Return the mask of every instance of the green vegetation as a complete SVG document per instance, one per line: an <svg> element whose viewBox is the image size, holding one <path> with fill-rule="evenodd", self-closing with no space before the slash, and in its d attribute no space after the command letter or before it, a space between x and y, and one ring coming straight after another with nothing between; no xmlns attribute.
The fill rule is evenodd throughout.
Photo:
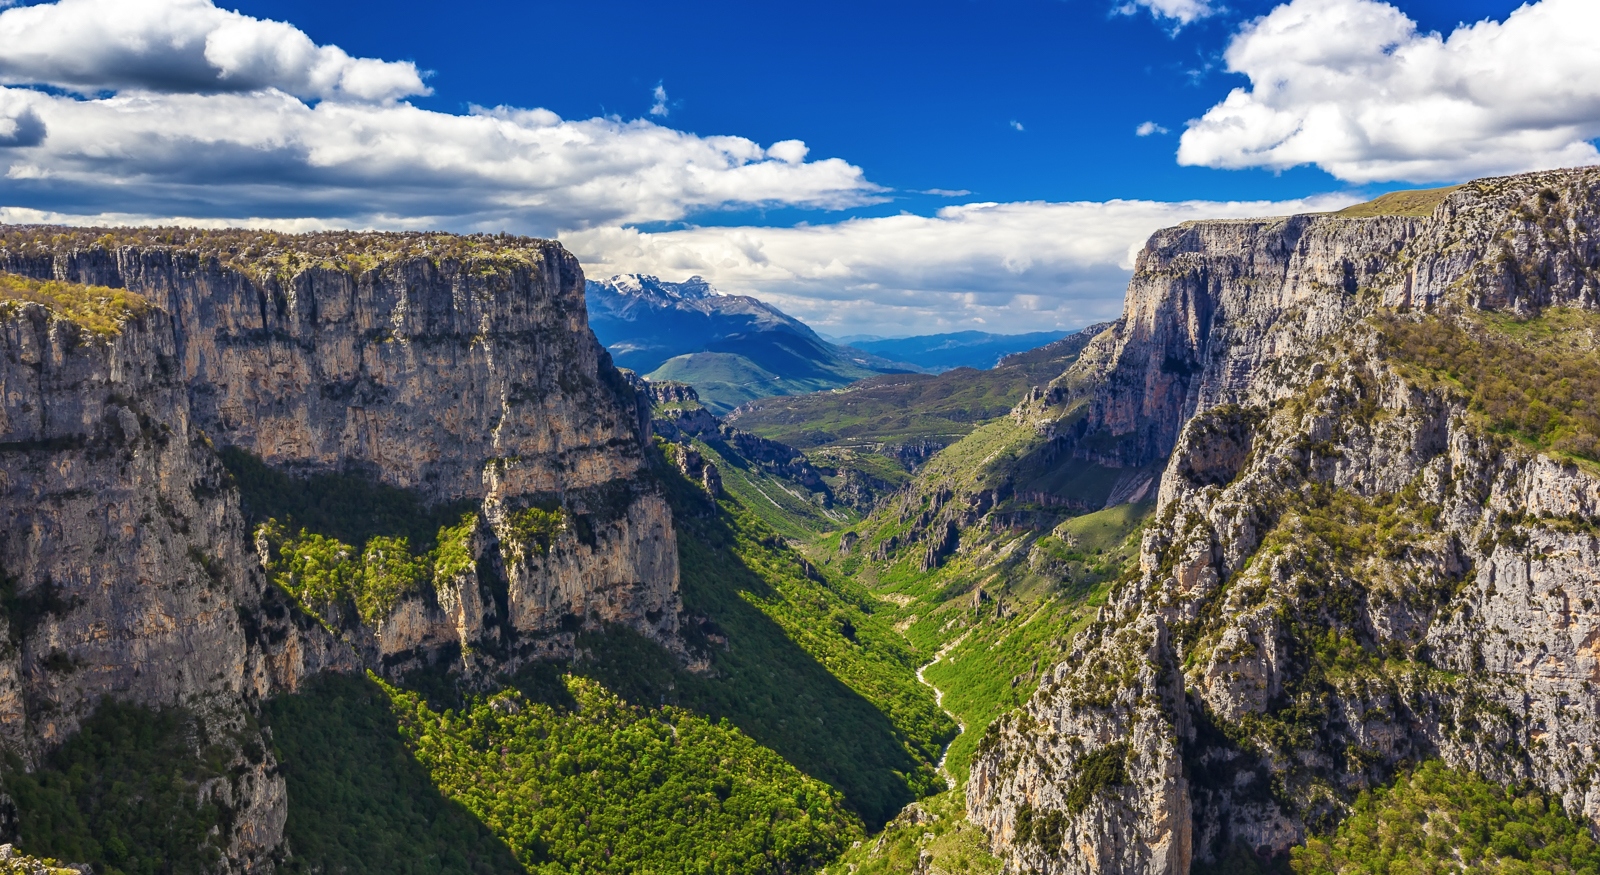
<svg viewBox="0 0 1600 875"><path fill-rule="evenodd" d="M788 395L832 389L875 375L879 371L849 361L820 343L789 332L763 332L754 335L711 342L707 349L670 358L646 377L652 381L677 381L692 384L706 407L719 415L749 401L773 395Z"/></svg>
<svg viewBox="0 0 1600 875"><path fill-rule="evenodd" d="M18 304L33 303L47 307L61 317L72 321L92 333L104 336L120 332L122 323L129 319L143 316L152 307L146 298L126 290L49 280L38 280L0 271L0 317L9 318Z"/></svg>
<svg viewBox="0 0 1600 875"><path fill-rule="evenodd" d="M564 686L574 702L569 710L531 701L515 691L502 692L457 713L432 711L419 697L385 686L407 744L446 795L460 801L506 841L529 871L548 873L631 872L728 873L798 871L833 857L861 832L830 787L806 776L729 725L715 723L682 708L645 709L628 704L589 680L570 678Z"/></svg>
<svg viewBox="0 0 1600 875"><path fill-rule="evenodd" d="M1472 410L1484 419L1491 431L1515 437L1540 449L1600 462L1600 408L1592 400L1600 396L1600 351L1594 347L1593 332L1600 327L1600 315L1569 309L1551 309L1526 321L1486 314L1475 318L1389 317L1378 322L1390 354L1421 369L1431 380L1447 380L1467 394Z"/></svg>
<svg viewBox="0 0 1600 875"><path fill-rule="evenodd" d="M289 804L285 835L293 854L286 871L354 875L496 875L522 869L509 847L461 803L442 794L429 771L416 761L400 735L398 718L386 689L365 677L330 675L316 679L297 694L280 696L263 704L263 720L271 729L275 754L287 785Z"/></svg>
<svg viewBox="0 0 1600 875"><path fill-rule="evenodd" d="M60 859L92 864L101 875L188 875L211 871L225 847L226 838L212 833L231 821L225 794L209 782L226 777L236 749L225 739L210 738L195 718L177 709L155 711L137 706L107 702L67 742L30 773L14 757L7 760L3 784L18 808L20 843L34 852ZM253 754L258 763L263 752L256 746Z"/></svg>
<svg viewBox="0 0 1600 875"><path fill-rule="evenodd" d="M348 615L348 608L366 624L375 625L406 595L433 588L437 582L472 568L471 539L477 524L476 514L466 514L456 526L439 530L432 551L419 555L413 552L406 537L371 536L359 551L347 543L303 530L293 535L271 518L257 529L257 537L268 546L266 569L271 580L294 596L307 609L338 627Z"/></svg>
<svg viewBox="0 0 1600 875"><path fill-rule="evenodd" d="M1585 825L1567 816L1558 800L1536 790L1506 788L1469 773L1450 769L1434 760L1397 779L1391 787L1362 792L1351 812L1332 835L1310 839L1305 847L1294 849L1292 866L1296 875L1445 875L1449 873L1600 873L1600 851Z"/></svg>
<svg viewBox="0 0 1600 875"><path fill-rule="evenodd" d="M531 550L542 556L548 555L549 549L554 540L567 525L565 511L559 507L549 508L532 507L507 514L505 528L502 539L514 551L522 555Z"/></svg>
<svg viewBox="0 0 1600 875"><path fill-rule="evenodd" d="M1351 206L1335 212L1330 215L1351 218L1363 218L1381 216L1401 216L1424 217L1431 215L1436 207L1451 193L1462 186L1458 185L1428 190L1406 190L1387 193L1371 201Z"/></svg>
<svg viewBox="0 0 1600 875"><path fill-rule="evenodd" d="M0 875L78 875L78 870L65 868L59 860L34 857L15 850L11 859L0 860Z"/></svg>
<svg viewBox="0 0 1600 875"><path fill-rule="evenodd" d="M501 234L459 235L435 232L368 232L328 231L296 234L244 229L207 230L184 228L68 228L59 226L13 225L0 229L0 247L25 257L85 250L111 251L127 245L194 253L257 278L290 275L309 269L361 272L405 259L424 258L434 262L470 262L479 271L541 264L551 241Z"/></svg>
<svg viewBox="0 0 1600 875"><path fill-rule="evenodd" d="M735 498L744 509L787 538L807 541L820 533L854 521L856 515L845 507L824 507L819 499L824 494L808 492L803 485L773 475L740 457L736 449L720 439L709 442L696 440L693 445L703 457L718 467L724 490Z"/></svg>
<svg viewBox="0 0 1600 875"><path fill-rule="evenodd" d="M654 674L634 668L630 679L604 674L592 675L636 702L662 699L716 718L725 718L805 772L832 784L871 827L884 823L905 804L939 786L932 764L957 729L914 675L921 658L875 610L876 605L861 586L819 570L735 498L724 498L715 516L704 513L704 493L658 460L678 520L681 590L687 612L705 619L685 632L710 656L715 678L676 670ZM650 660L597 657L597 665L649 665ZM672 667L672 659L659 652L655 664Z"/></svg>
<svg viewBox="0 0 1600 875"><path fill-rule="evenodd" d="M998 875L1002 868L1002 861L990 854L987 836L966 818L964 793L957 788L920 800L915 808L890 822L879 836L849 850L825 870L828 875L909 875L928 872L957 873L964 875Z"/></svg>
<svg viewBox="0 0 1600 875"><path fill-rule="evenodd" d="M357 618L371 625L379 621L407 594L432 589L436 581L450 579L471 569L474 563L471 544L479 519L468 501L425 508L414 493L351 474L319 474L297 479L264 464L259 458L239 448L224 448L220 456L239 488L246 516L257 524L257 537L268 545L268 576L314 614L335 627ZM560 513L531 509L510 515L512 530L538 549L547 549L553 528L559 528Z"/></svg>
<svg viewBox="0 0 1600 875"><path fill-rule="evenodd" d="M438 711L419 695L369 678L322 678L303 695L279 697L266 707L290 796L289 840L295 852L292 871L489 873L525 870L542 873L662 872L709 873L800 871L830 859L862 833L835 791L803 774L729 725L671 706L656 709L631 705L592 680L555 673L553 668L520 678L519 686Z"/></svg>
<svg viewBox="0 0 1600 875"><path fill-rule="evenodd" d="M1105 789L1127 785L1129 781L1126 765L1130 750L1129 742L1121 741L1109 745L1081 758L1077 764L1079 773L1066 794L1067 810L1074 814L1081 813Z"/></svg>

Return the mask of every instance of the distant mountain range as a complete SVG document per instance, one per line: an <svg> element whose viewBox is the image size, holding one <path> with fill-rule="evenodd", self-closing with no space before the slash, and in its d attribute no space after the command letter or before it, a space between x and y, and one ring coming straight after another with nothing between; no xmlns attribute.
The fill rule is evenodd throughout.
<svg viewBox="0 0 1600 875"><path fill-rule="evenodd" d="M1067 331L1052 331L1010 335L966 331L955 333L894 338L859 335L832 340L887 358L913 364L936 374L959 367L986 369L994 368L1002 357L1036 348L1069 335Z"/></svg>
<svg viewBox="0 0 1600 875"><path fill-rule="evenodd" d="M761 301L747 296L717 294L700 276L678 284L639 274L589 281L585 292L591 328L619 366L634 370L652 381L675 380L694 385L704 406L719 414L757 398L832 389L878 374L921 372L917 365L894 361L869 352L827 342L802 322Z"/></svg>

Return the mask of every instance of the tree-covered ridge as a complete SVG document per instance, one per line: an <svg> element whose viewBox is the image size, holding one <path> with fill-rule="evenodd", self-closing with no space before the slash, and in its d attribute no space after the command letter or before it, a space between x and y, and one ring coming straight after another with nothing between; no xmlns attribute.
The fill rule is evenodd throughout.
<svg viewBox="0 0 1600 875"><path fill-rule="evenodd" d="M236 747L227 738L208 738L203 726L190 715L178 709L156 710L108 701L61 747L48 755L34 771L25 771L20 760L8 756L4 777L5 789L17 806L19 843L32 852L59 859L92 864L99 875L199 875L213 870L226 847L217 831L231 818L227 778ZM244 754L260 763L264 750L246 744Z"/></svg>
<svg viewBox="0 0 1600 875"><path fill-rule="evenodd" d="M716 723L683 708L648 709L630 705L590 680L568 676L564 681L572 706L558 709L507 690L457 712L436 712L419 696L384 684L407 744L446 796L457 799L504 839L528 870L543 873L725 873L798 871L821 865L861 835L859 822L845 811L841 797L825 784L804 775L727 723Z"/></svg>
<svg viewBox="0 0 1600 875"><path fill-rule="evenodd" d="M119 333L125 321L145 314L152 307L147 299L128 290L50 280L39 280L0 271L0 318L9 318L21 304L32 303L47 307L61 317L74 322L94 334L107 335Z"/></svg>
<svg viewBox="0 0 1600 875"><path fill-rule="evenodd" d="M1349 815L1329 836L1311 838L1306 846L1294 849L1292 863L1296 875L1453 875L1457 873L1600 873L1600 851L1585 825L1569 817L1555 798L1531 788L1506 788L1465 771L1451 770L1435 759L1396 780L1393 786L1362 792Z"/></svg>

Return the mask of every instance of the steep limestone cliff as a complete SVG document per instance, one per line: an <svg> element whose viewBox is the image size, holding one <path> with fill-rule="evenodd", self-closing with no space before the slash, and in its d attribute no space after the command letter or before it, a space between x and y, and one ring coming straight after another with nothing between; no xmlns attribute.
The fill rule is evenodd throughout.
<svg viewBox="0 0 1600 875"><path fill-rule="evenodd" d="M1600 171L1590 169L1477 181L1453 192L1430 217L1317 217L1196 223L1157 233L1140 256L1123 318L1093 343L1073 370L1018 409L1017 417L1076 454L1131 466L1167 456L1156 519L1145 532L1141 563L1024 708L994 726L984 740L968 786L969 811L1015 868L1054 873L1184 873L1241 846L1264 857L1280 855L1341 816L1356 790L1381 784L1405 765L1436 756L1504 782L1529 780L1559 795L1569 811L1600 824L1600 743L1592 728L1600 710L1596 558L1600 487L1579 404L1537 401L1513 417L1493 412L1504 392L1533 392L1591 367L1600 258ZM1565 349L1574 373L1541 366L1518 372L1474 347L1447 353L1445 336L1500 349Z"/></svg>
<svg viewBox="0 0 1600 875"><path fill-rule="evenodd" d="M395 674L425 663L457 665L469 675L569 650L580 628L615 621L672 645L679 615L675 540L667 502L646 468L639 403L585 327L582 270L556 243L528 239L437 235L284 235L15 227L0 229L0 270L29 277L128 289L150 304L122 314L118 330L95 332L40 304L7 305L0 326L0 556L10 634L0 658L0 746L30 761L59 742L105 697L195 710L243 747L245 704L323 670L370 668ZM249 520L269 510L245 507L218 453L226 448L294 477L339 474L397 487L426 505L467 507L472 521L448 574L401 591L370 616L315 615L269 582ZM233 778L211 791L236 812L227 865L253 872L279 850L286 801L271 758L238 756ZM530 549L525 520L554 520Z"/></svg>

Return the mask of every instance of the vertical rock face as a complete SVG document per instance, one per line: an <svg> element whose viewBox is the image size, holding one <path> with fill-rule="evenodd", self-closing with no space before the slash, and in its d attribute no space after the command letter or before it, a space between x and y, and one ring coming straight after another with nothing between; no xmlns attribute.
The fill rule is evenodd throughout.
<svg viewBox="0 0 1600 875"><path fill-rule="evenodd" d="M1015 867L1050 873L1179 873L1241 845L1264 856L1285 854L1316 823L1339 817L1356 791L1385 782L1401 764L1435 756L1504 781L1530 780L1562 797L1568 809L1600 824L1600 793L1588 778L1600 764L1599 539L1600 477L1488 433L1457 389L1409 365L1386 340L1384 321L1433 319L1492 310L1524 315L1552 305L1593 310L1600 290L1600 171L1591 169L1480 181L1457 190L1429 217L1315 217L1193 224L1157 233L1140 258L1123 317L1058 384L1017 412L1081 452L1132 464L1170 454L1137 575L1126 581L1025 708L996 724L984 739L968 787L969 810ZM1409 308L1434 308L1446 317L1406 315Z"/></svg>
<svg viewBox="0 0 1600 875"><path fill-rule="evenodd" d="M585 327L582 273L574 259L551 241L409 235L171 234L14 228L0 230L0 269L33 277L127 288L153 304L112 333L94 334L38 305L10 306L0 323L0 565L4 572L9 633L0 656L0 745L29 759L68 736L102 697L193 708L221 726L236 724L248 699L295 687L308 675L325 669L398 671L462 654L468 671L569 651L577 629L602 622L623 623L671 645L678 620L676 545L667 503L645 467L638 402ZM291 474L354 473L411 491L427 503L478 507L468 566L401 600L381 617L331 634L268 581L219 449L238 447ZM238 811L230 865L259 869L282 841L284 788L269 757L226 788ZM566 523L541 550L516 549L509 540L518 514L531 507L554 509Z"/></svg>

